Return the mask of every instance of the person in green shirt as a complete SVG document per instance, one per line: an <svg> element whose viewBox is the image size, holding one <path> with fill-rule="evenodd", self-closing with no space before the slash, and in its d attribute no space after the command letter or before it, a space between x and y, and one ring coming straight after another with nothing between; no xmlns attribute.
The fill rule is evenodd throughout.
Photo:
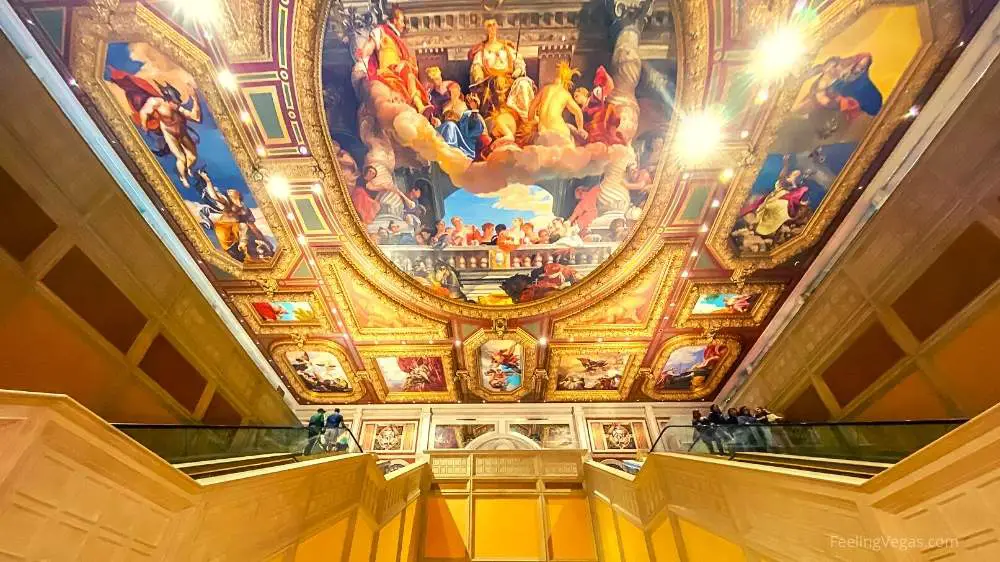
<svg viewBox="0 0 1000 562"><path fill-rule="evenodd" d="M325 410L323 408L319 408L316 413L309 418L307 426L308 436L308 443L304 452L307 455L311 454L318 441L320 436L323 432L325 419L324 421Z"/></svg>

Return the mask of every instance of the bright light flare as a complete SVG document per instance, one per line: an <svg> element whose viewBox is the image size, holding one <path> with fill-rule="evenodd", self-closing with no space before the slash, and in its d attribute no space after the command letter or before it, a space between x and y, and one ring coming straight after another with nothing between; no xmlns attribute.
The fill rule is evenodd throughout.
<svg viewBox="0 0 1000 562"><path fill-rule="evenodd" d="M723 133L724 119L717 111L706 111L700 113L690 114L683 117L679 125L676 140L676 147L677 153L685 163L695 163L703 161L717 150L723 139Z"/></svg>
<svg viewBox="0 0 1000 562"><path fill-rule="evenodd" d="M265 187L270 195L278 199L287 199L290 194L290 185L286 178L280 175L270 176Z"/></svg>
<svg viewBox="0 0 1000 562"><path fill-rule="evenodd" d="M223 8L220 0L170 0L174 7L174 11L175 15L179 15L182 20L186 22L194 22L208 29L214 28L221 23L223 15Z"/></svg>
<svg viewBox="0 0 1000 562"><path fill-rule="evenodd" d="M777 30L764 38L757 46L752 55L750 66L750 71L755 80L761 83L772 83L780 80L793 73L800 64L806 52L805 41L801 30L798 26L788 25Z"/></svg>
<svg viewBox="0 0 1000 562"><path fill-rule="evenodd" d="M220 85L227 90L234 91L238 88L238 82L236 76L229 70L224 69L218 72L217 78Z"/></svg>

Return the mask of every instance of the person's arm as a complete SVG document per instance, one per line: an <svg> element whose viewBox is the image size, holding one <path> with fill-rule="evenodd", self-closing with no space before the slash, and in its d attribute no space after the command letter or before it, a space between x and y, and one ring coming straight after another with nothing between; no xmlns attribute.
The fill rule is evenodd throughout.
<svg viewBox="0 0 1000 562"><path fill-rule="evenodd" d="M182 106L179 109L182 115L190 121L197 123L201 123L202 118L199 100L198 101L197 91L192 88L192 94L190 98L192 103L192 107L190 110Z"/></svg>
<svg viewBox="0 0 1000 562"><path fill-rule="evenodd" d="M157 98L153 97L149 97L138 112L140 121L144 127L148 127L148 121L151 117L157 103Z"/></svg>
<svg viewBox="0 0 1000 562"><path fill-rule="evenodd" d="M579 106L572 98L572 96L567 93L568 98L567 108L573 116L576 123L576 127L582 136L586 137L586 132L584 129L584 125L583 112Z"/></svg>
<svg viewBox="0 0 1000 562"><path fill-rule="evenodd" d="M224 206L229 204L228 199L221 195L206 172L201 169L198 173L201 178L205 181L205 191L210 199Z"/></svg>

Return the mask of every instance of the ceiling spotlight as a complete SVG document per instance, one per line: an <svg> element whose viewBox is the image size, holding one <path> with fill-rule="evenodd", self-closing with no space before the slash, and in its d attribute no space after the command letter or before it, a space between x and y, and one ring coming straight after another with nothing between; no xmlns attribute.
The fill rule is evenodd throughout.
<svg viewBox="0 0 1000 562"><path fill-rule="evenodd" d="M719 180L724 183L727 183L733 179L735 175L735 171L731 168L726 168L721 172L719 176Z"/></svg>
<svg viewBox="0 0 1000 562"><path fill-rule="evenodd" d="M455 340L454 341L454 345L457 347L461 346L462 342L461 340L457 339Z"/></svg>
<svg viewBox="0 0 1000 562"><path fill-rule="evenodd" d="M683 116L678 129L676 140L676 145L679 156L686 162L695 163L703 161L715 151L722 142L724 119L717 111L707 110L703 112Z"/></svg>
<svg viewBox="0 0 1000 562"><path fill-rule="evenodd" d="M341 334L342 339L343 338L346 339L350 336L346 333L347 332Z"/></svg>
<svg viewBox="0 0 1000 562"><path fill-rule="evenodd" d="M306 155L308 154L308 150L306 146L301 144L298 148L298 152L302 155Z"/></svg>
<svg viewBox="0 0 1000 562"><path fill-rule="evenodd" d="M266 150L263 145L258 145L255 150L257 155L263 158L266 154Z"/></svg>
<svg viewBox="0 0 1000 562"><path fill-rule="evenodd" d="M75 88L79 85L76 79L71 77L68 81L68 85L71 87Z"/></svg>
<svg viewBox="0 0 1000 562"><path fill-rule="evenodd" d="M711 208L718 208L721 204L721 202L717 199L713 199L711 203Z"/></svg>
<svg viewBox="0 0 1000 562"><path fill-rule="evenodd" d="M802 60L805 54L805 42L801 30L798 26L788 25L778 29L764 38L757 46L753 52L750 64L750 71L755 80L760 83L767 84L780 80L793 73Z"/></svg>
<svg viewBox="0 0 1000 562"><path fill-rule="evenodd" d="M321 184L317 183L315 183L311 186L311 190L314 194L318 194L317 195L322 193L322 188Z"/></svg>
<svg viewBox="0 0 1000 562"><path fill-rule="evenodd" d="M691 176L692 175L688 172L684 172L681 177L682 180L688 180Z"/></svg>
<svg viewBox="0 0 1000 562"><path fill-rule="evenodd" d="M920 112L920 106L915 105L910 107L908 111L906 112L905 117L909 119L912 119L918 116Z"/></svg>
<svg viewBox="0 0 1000 562"><path fill-rule="evenodd" d="M708 232L709 228L710 227L706 224L702 224L699 230L701 233L705 233Z"/></svg>
<svg viewBox="0 0 1000 562"><path fill-rule="evenodd" d="M676 303L675 302L671 302L668 306L672 308L676 306Z"/></svg>
<svg viewBox="0 0 1000 562"><path fill-rule="evenodd" d="M310 265L315 266L316 264L315 260L311 259L309 259L308 262Z"/></svg>
<svg viewBox="0 0 1000 562"><path fill-rule="evenodd" d="M598 337L597 340L598 343L603 343L604 339L603 337Z"/></svg>
<svg viewBox="0 0 1000 562"><path fill-rule="evenodd" d="M407 344L406 340L401 340L400 343L401 345L405 345Z"/></svg>
<svg viewBox="0 0 1000 562"><path fill-rule="evenodd" d="M235 91L239 85L236 76L231 71L224 69L219 72L217 77L219 84L229 91Z"/></svg>
<svg viewBox="0 0 1000 562"><path fill-rule="evenodd" d="M688 278L689 276L689 272L688 270L684 270L683 272L682 270L681 277L684 278Z"/></svg>
<svg viewBox="0 0 1000 562"><path fill-rule="evenodd" d="M301 234L297 235L297 240L301 245L305 245L307 242L307 240L305 236Z"/></svg>
<svg viewBox="0 0 1000 562"><path fill-rule="evenodd" d="M699 254L697 250L692 250L691 254L691 257L697 257Z"/></svg>
<svg viewBox="0 0 1000 562"><path fill-rule="evenodd" d="M759 105L765 103L769 98L769 92L767 88L763 88L758 91L755 97L754 102Z"/></svg>
<svg viewBox="0 0 1000 562"><path fill-rule="evenodd" d="M546 337L542 337L539 339L539 343L542 347L543 346L547 345L547 339Z"/></svg>
<svg viewBox="0 0 1000 562"><path fill-rule="evenodd" d="M295 215L291 212L290 212L286 214L287 219L291 221L295 219Z"/></svg>
<svg viewBox="0 0 1000 562"><path fill-rule="evenodd" d="M246 124L250 124L251 122L251 116L249 112L245 110L241 110L240 113L240 118L242 122Z"/></svg>
<svg viewBox="0 0 1000 562"><path fill-rule="evenodd" d="M286 178L280 175L273 175L268 180L266 187L267 190L270 195L278 199L287 199L290 193L290 186Z"/></svg>
<svg viewBox="0 0 1000 562"><path fill-rule="evenodd" d="M750 131L746 130L742 130L740 133L740 138L743 139L747 139L750 135Z"/></svg>

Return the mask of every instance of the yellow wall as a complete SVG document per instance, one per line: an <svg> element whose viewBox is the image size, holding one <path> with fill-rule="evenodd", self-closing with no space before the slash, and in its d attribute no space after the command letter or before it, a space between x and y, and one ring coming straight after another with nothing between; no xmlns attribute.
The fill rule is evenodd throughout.
<svg viewBox="0 0 1000 562"><path fill-rule="evenodd" d="M378 542L376 552L375 562L395 562L398 553L401 522L403 512L400 512L384 525L378 534Z"/></svg>
<svg viewBox="0 0 1000 562"><path fill-rule="evenodd" d="M337 561L341 559L346 541L347 530L351 517L343 517L334 524L299 544L295 553L295 562L318 562ZM285 558L277 558L282 561Z"/></svg>
<svg viewBox="0 0 1000 562"><path fill-rule="evenodd" d="M731 562L745 562L746 559L742 548L738 545L683 519L678 519L679 526L689 560L694 561Z"/></svg>
<svg viewBox="0 0 1000 562"><path fill-rule="evenodd" d="M656 562L680 562L679 552L677 542L675 538L670 518L666 516L659 524L651 534L650 539Z"/></svg>
<svg viewBox="0 0 1000 562"><path fill-rule="evenodd" d="M622 557L625 562L650 562L649 554L646 546L645 537L643 530L620 513L615 513L617 520L619 533L621 538L622 552Z"/></svg>
<svg viewBox="0 0 1000 562"><path fill-rule="evenodd" d="M477 558L503 558L537 560L543 558L542 547L542 530L539 497L480 497L474 497L474 544L473 555Z"/></svg>
<svg viewBox="0 0 1000 562"><path fill-rule="evenodd" d="M356 522L350 550L349 562L369 562L375 534L374 524L370 520L370 519L359 512L356 516Z"/></svg>
<svg viewBox="0 0 1000 562"><path fill-rule="evenodd" d="M592 522L587 500L583 497L569 497L565 498L546 498L546 504L549 532L548 548L550 558L560 560L592 560L596 558L596 548L592 531Z"/></svg>
<svg viewBox="0 0 1000 562"><path fill-rule="evenodd" d="M613 511L609 503L595 497L593 503L599 536L602 557L603 562L622 562L618 541L618 532L615 525L615 519Z"/></svg>
<svg viewBox="0 0 1000 562"><path fill-rule="evenodd" d="M402 541L399 562L410 562L413 557L414 559L416 550L413 545L415 520L417 512L418 501L414 500L408 505L405 511L402 535Z"/></svg>
<svg viewBox="0 0 1000 562"><path fill-rule="evenodd" d="M468 541L468 497L448 498L432 495L427 498L426 507L426 531L424 535L424 554L426 558L464 559L468 557L467 549Z"/></svg>

